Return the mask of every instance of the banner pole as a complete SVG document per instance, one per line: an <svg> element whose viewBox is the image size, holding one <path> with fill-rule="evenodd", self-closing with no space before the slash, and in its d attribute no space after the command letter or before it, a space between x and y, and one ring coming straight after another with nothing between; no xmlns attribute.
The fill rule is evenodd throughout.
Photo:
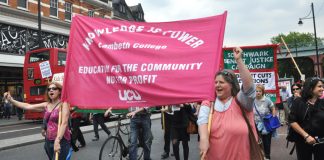
<svg viewBox="0 0 324 160"><path fill-rule="evenodd" d="M62 106L63 106L62 104L59 110L59 116L58 125L57 134L59 134L60 130L60 126L62 122ZM58 160L59 158L59 152L55 152L55 160Z"/></svg>
<svg viewBox="0 0 324 160"><path fill-rule="evenodd" d="M165 128L165 114L164 116L165 112L164 110L165 108L166 107L162 106L163 111L162 114L162 127L164 131L164 135L166 131Z"/></svg>
<svg viewBox="0 0 324 160"><path fill-rule="evenodd" d="M211 103L210 110L208 118L208 124L207 128L208 132L208 138L209 140L211 128L212 118L214 110L214 103ZM205 155L201 155L200 160L205 160Z"/></svg>
<svg viewBox="0 0 324 160"><path fill-rule="evenodd" d="M292 60L300 75L302 80L303 80L303 76L299 68L292 55L289 48L288 47L283 38L284 37L280 37L289 54Z"/></svg>
<svg viewBox="0 0 324 160"><path fill-rule="evenodd" d="M208 120L208 137L210 135L211 127L213 112L214 111L213 104L210 108L210 110Z"/></svg>

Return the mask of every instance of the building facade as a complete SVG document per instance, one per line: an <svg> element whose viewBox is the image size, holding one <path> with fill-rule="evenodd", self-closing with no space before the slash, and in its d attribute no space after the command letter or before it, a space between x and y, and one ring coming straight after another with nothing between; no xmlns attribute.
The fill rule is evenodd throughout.
<svg viewBox="0 0 324 160"><path fill-rule="evenodd" d="M300 73L298 71L296 66L293 62L292 58L290 57L292 56L298 67L301 73L301 74L305 75L305 78L316 76L323 78L324 72L324 46L318 46L318 60L319 64L317 64L317 59L315 46L311 46L309 47L305 47L293 48L289 51L291 51L291 56L288 54L287 50L283 49L281 50L281 54L277 54L278 62L278 70L279 78L294 78L294 82L302 80L301 79ZM318 70L319 67L319 72Z"/></svg>
<svg viewBox="0 0 324 160"><path fill-rule="evenodd" d="M124 0L115 1L109 0L0 0L0 95L9 90L12 93L18 95L23 95L23 66L25 53L31 50L42 48L50 48L54 47L59 48L66 48L69 39L70 25L74 15L79 15L113 19L137 21L144 21L144 16L143 9L139 3L137 6L129 7ZM39 1L41 7L40 12L41 32L39 32L38 9Z"/></svg>

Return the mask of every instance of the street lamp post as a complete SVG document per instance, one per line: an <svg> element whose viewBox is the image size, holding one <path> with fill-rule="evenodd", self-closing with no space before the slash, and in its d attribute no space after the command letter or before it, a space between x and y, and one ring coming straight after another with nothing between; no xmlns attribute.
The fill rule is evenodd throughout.
<svg viewBox="0 0 324 160"><path fill-rule="evenodd" d="M42 43L41 30L41 0L38 0L38 38L39 48L42 48L43 47Z"/></svg>
<svg viewBox="0 0 324 160"><path fill-rule="evenodd" d="M311 4L311 8L312 16L313 17L309 17L310 14L309 13L306 17L300 18L299 17L299 21L298 24L301 25L303 24L302 20L305 19L310 19L312 18L313 20L314 31L315 41L314 40L315 44L316 53L317 65L317 72L318 76L322 75L320 73L320 66L319 59L318 48L317 41L316 26L315 19L314 6L312 2Z"/></svg>

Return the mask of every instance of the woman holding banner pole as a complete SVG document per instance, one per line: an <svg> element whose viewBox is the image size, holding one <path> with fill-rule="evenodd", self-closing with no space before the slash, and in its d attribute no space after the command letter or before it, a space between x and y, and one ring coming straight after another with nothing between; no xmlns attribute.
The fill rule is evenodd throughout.
<svg viewBox="0 0 324 160"><path fill-rule="evenodd" d="M236 61L242 83L242 90L240 90L239 84L236 76L232 70L223 70L218 72L215 77L215 91L217 96L215 102L205 101L202 102L199 113L197 122L199 126L200 142L199 146L201 151L201 159L216 160L234 160L232 159L250 160L250 154L249 129L247 123L248 120L251 127L252 134L254 134L253 139L256 135L253 113L253 104L255 97L255 86L250 72L242 60L242 49L238 47L233 50L235 62ZM242 112L242 110L246 114L247 120L246 122ZM211 120L208 123L209 115ZM208 131L209 127L210 125L210 132Z"/></svg>
<svg viewBox="0 0 324 160"><path fill-rule="evenodd" d="M55 156L55 152L59 153L59 160L65 160L70 150L70 132L68 126L68 121L70 113L68 104L64 102L64 103L60 100L62 88L62 84L55 82L51 82L48 86L46 92L46 102L35 104L30 104L17 101L12 98L9 92L4 93L4 97L13 104L17 107L21 108L25 110L30 110L45 111L44 119L47 127L46 128L45 143L44 147L49 160L54 160ZM59 114L62 114L61 123L58 123L59 119Z"/></svg>

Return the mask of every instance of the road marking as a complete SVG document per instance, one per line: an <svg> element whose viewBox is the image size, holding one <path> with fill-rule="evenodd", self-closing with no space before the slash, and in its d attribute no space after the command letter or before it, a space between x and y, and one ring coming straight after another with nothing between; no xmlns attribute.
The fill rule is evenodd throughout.
<svg viewBox="0 0 324 160"><path fill-rule="evenodd" d="M1 129L6 128L12 128L18 126L26 126L26 124L11 124L13 125L1 126Z"/></svg>
<svg viewBox="0 0 324 160"><path fill-rule="evenodd" d="M4 134L9 133L22 131L35 129L40 128L42 128L38 126L38 127L27 128L25 129L14 130L2 132L0 132L0 134Z"/></svg>

